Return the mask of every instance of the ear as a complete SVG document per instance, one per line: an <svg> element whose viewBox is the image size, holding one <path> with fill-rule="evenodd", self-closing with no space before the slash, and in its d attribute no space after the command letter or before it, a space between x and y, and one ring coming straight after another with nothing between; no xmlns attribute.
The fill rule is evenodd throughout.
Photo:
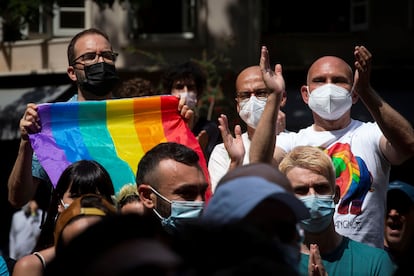
<svg viewBox="0 0 414 276"><path fill-rule="evenodd" d="M353 90L351 91L352 95L351 93L352 100L352 104L356 104L358 102L359 98L358 93L357 93Z"/></svg>
<svg viewBox="0 0 414 276"><path fill-rule="evenodd" d="M284 91L282 97L281 104L280 102L280 107L284 107L286 105L287 97L287 93L288 92Z"/></svg>
<svg viewBox="0 0 414 276"><path fill-rule="evenodd" d="M334 203L337 204L338 204L338 203L340 199L340 187L337 185L335 185L335 190Z"/></svg>
<svg viewBox="0 0 414 276"><path fill-rule="evenodd" d="M303 101L307 104L308 104L309 97L308 90L308 86L306 85L302 85L301 89L301 93Z"/></svg>
<svg viewBox="0 0 414 276"><path fill-rule="evenodd" d="M137 189L139 196L144 206L148 209L153 209L155 206L154 197L151 196L153 193L149 185L145 184L140 184Z"/></svg>
<svg viewBox="0 0 414 276"><path fill-rule="evenodd" d="M71 80L76 82L77 81L77 77L75 73L75 68L73 66L69 66L67 69L67 73L69 77Z"/></svg>
<svg viewBox="0 0 414 276"><path fill-rule="evenodd" d="M240 112L240 108L237 98L235 98L236 104L237 114Z"/></svg>

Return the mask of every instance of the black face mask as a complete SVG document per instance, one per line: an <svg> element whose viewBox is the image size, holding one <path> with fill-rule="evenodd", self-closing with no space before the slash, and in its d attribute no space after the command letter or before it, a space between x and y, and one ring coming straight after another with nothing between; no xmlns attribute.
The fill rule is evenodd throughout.
<svg viewBox="0 0 414 276"><path fill-rule="evenodd" d="M114 64L109 64L105 62L100 62L84 67L85 76L85 80L81 81L80 84L81 88L97 96L104 96L111 92L118 82L119 80Z"/></svg>

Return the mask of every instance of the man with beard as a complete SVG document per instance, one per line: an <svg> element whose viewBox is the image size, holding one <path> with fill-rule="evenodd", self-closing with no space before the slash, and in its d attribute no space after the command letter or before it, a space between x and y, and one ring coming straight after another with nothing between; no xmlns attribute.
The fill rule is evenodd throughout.
<svg viewBox="0 0 414 276"><path fill-rule="evenodd" d="M98 29L87 29L74 36L68 46L67 51L68 63L67 74L72 81L76 82L77 88L77 93L68 101L104 100L112 98L112 91L119 79L116 72L115 65L116 58L118 54L113 51L108 36ZM29 133L34 133L40 131L40 124L37 112L37 105L33 103L29 103L19 125L21 138L18 155L8 181L9 195L9 202L16 207L23 205L33 197L41 179L50 181L47 175L34 154L29 138Z"/></svg>
<svg viewBox="0 0 414 276"><path fill-rule="evenodd" d="M76 83L77 87L77 93L69 101L106 100L113 98L112 91L115 87L119 79L116 72L115 63L118 54L114 52L108 37L105 33L97 29L91 28L83 31L75 35L72 39L67 48L68 66L67 73L70 79ZM21 140L19 148L18 155L8 181L9 197L9 202L15 207L20 207L32 199L39 184L42 179L50 182L49 178L33 153L33 149L29 140L29 133L35 133L40 131L40 124L37 109L37 105L33 103L29 103L19 125L21 136ZM189 110L183 103L185 99L179 103L179 109L183 117L188 120L193 116L193 111Z"/></svg>

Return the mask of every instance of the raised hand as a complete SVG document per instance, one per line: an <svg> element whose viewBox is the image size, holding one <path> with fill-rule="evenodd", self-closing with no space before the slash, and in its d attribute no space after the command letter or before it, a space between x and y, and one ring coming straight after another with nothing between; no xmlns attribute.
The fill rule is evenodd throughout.
<svg viewBox="0 0 414 276"><path fill-rule="evenodd" d="M372 54L363 46L356 46L354 52L355 61L354 64L356 69L354 79L354 86L355 92L359 94L366 92L370 88L371 64L372 58Z"/></svg>
<svg viewBox="0 0 414 276"><path fill-rule="evenodd" d="M235 136L233 136L229 129L227 116L222 113L218 119L219 125L218 127L221 133L223 143L226 149L231 160L230 170L237 166L242 165L245 153L245 150L242 138L242 133L240 125L235 125L234 132Z"/></svg>
<svg viewBox="0 0 414 276"><path fill-rule="evenodd" d="M282 67L280 64L276 64L273 72L272 68L271 70L269 59L269 54L266 46L262 46L261 51L260 66L262 73L263 79L266 85L266 87L275 93L280 94L281 99L285 90L285 82L282 73Z"/></svg>

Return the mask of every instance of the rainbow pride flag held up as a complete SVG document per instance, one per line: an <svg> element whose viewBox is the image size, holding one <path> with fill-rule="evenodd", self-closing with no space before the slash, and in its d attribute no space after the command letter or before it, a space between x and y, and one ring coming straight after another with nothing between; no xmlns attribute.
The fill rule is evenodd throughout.
<svg viewBox="0 0 414 276"><path fill-rule="evenodd" d="M99 101L48 103L37 105L42 128L40 133L30 134L30 141L40 163L48 174L54 187L65 168L73 162L84 159L89 160L95 160L104 166L108 171L112 179L116 194L125 183L135 183L135 177L138 163L144 154L158 143L170 141L184 144L196 151L200 157L200 164L209 182L209 177L205 158L197 140L181 117L178 111L178 98L169 95Z"/></svg>

